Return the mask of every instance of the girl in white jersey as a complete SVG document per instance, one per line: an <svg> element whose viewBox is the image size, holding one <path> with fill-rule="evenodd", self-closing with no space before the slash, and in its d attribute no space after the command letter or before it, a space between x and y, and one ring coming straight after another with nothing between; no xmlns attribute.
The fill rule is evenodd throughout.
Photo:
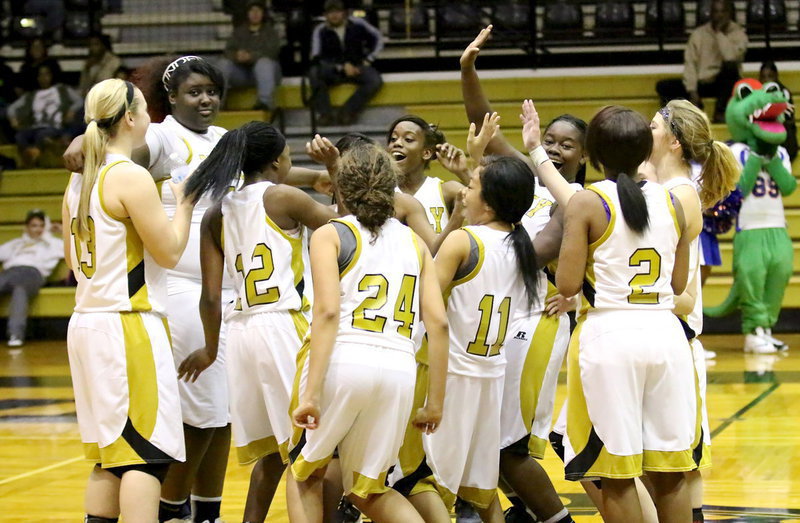
<svg viewBox="0 0 800 523"><path fill-rule="evenodd" d="M458 496L475 507L484 521L502 521L503 517L496 493L501 445L500 414L506 357L502 351L512 319L530 310L537 298L537 289L541 283L531 240L519 221L531 205L535 182L529 167L519 159L506 157L490 157L475 169L464 197L465 212L470 225L448 236L436 257L437 273L447 301L451 348L449 358L445 409L441 430L433 435L422 437L425 459L420 467L395 484L395 488L409 496L426 521L449 521L448 509ZM418 359L424 364L428 355L424 344Z"/></svg>
<svg viewBox="0 0 800 523"><path fill-rule="evenodd" d="M650 161L654 166L658 181L679 200L684 212L688 237L693 239L690 249L689 278L686 291L675 298L675 312L688 327L686 331L691 345L698 385L701 412L702 443L695 441L695 459L700 469L710 467L710 432L705 398L706 384L706 370L704 349L697 336L701 334L703 321L699 242L697 238L703 225L702 210L709 208L735 188L739 173L739 166L727 146L712 139L710 124L704 112L686 100L674 100L658 111L650 123L653 135L653 148ZM699 470L687 472L692 504L694 521L702 520L703 484ZM702 165L699 180L699 186L692 181L692 167L690 162L696 162Z"/></svg>
<svg viewBox="0 0 800 523"><path fill-rule="evenodd" d="M86 521L97 523L116 521L121 514L125 521L151 522L157 519L160 484L170 463L185 459L178 392L166 320L166 281L163 267L175 267L187 243L192 204L182 197L182 187L171 185L176 195L176 211L171 223L164 211L150 173L130 161L131 152L143 142L149 121L143 94L130 83L113 79L96 84L87 95L85 111L88 126L82 148L86 159L84 174L73 174L65 196L62 214L66 259L77 279L76 306L68 329L68 348L80 431L87 458L97 463L90 476L86 497Z"/></svg>
<svg viewBox="0 0 800 523"><path fill-rule="evenodd" d="M503 489L514 506L506 513L508 517L518 513L522 518L527 506L540 520L547 523L570 520L568 514L543 467L529 457L542 458L552 423L558 373L565 355L569 337L569 321L566 311L558 310L567 304L554 287L554 265L546 269L549 281L539 289L544 297L530 316L522 318L509 329L514 333L507 341L505 354L508 361L503 397L503 451L501 455L501 476L514 491ZM586 174L585 147L586 122L571 114L562 114L546 124L542 138L542 146L560 175L571 184L582 187ZM537 238L534 243L542 267L557 258L563 226L563 208L555 205L555 199L544 185L538 183L531 207L521 221L532 238ZM469 121L481 128L486 115L492 112L491 104L481 85L475 65L480 51L489 38L493 28L490 24L465 48L460 60L463 101ZM520 158L532 167L530 158L511 144L499 131L486 147L487 153Z"/></svg>
<svg viewBox="0 0 800 523"><path fill-rule="evenodd" d="M437 149L445 143L444 134L419 116L407 115L394 121L389 128L387 136L387 149L397 164L400 174L398 178L398 187L402 192L414 196L424 207L430 223L436 234L443 233L453 212L455 202L464 186L458 181L444 181L438 178L427 176L426 171L431 161L437 158Z"/></svg>
<svg viewBox="0 0 800 523"><path fill-rule="evenodd" d="M385 486L386 473L396 460L406 423L411 413L415 382L414 347L412 337L420 318L428 330L431 373L427 404L416 413L416 426L429 433L437 429L441 418L447 353L447 322L432 258L415 233L392 218L396 178L393 160L376 146L354 146L341 158L336 201L353 214L319 229L311 239L311 255L315 294L310 356L306 383L293 417L296 424L306 429L306 440L292 466L292 476L286 488L291 521L322 521L322 473L338 446L345 492L357 508L377 522L422 522L412 506L397 493Z"/></svg>
<svg viewBox="0 0 800 523"><path fill-rule="evenodd" d="M135 81L144 87L145 94L151 103L151 113L161 122L151 126L146 137L146 145L135 152L134 160L141 165L146 165L157 180L169 177L176 181L188 177L212 151L227 130L214 125L224 93L224 79L219 69L207 61L195 56L185 56L173 61L158 59L136 71ZM187 463L171 468L164 483L159 520L181 519L193 513L195 522L213 521L218 517L230 442L230 417L228 411L228 391L224 362L225 332L223 328L220 355L212 366L195 383L179 382L187 455ZM200 253L200 225L203 215L212 203L210 197L199 198L193 214L189 245L177 266L168 273L168 315L173 343L173 354L176 367L190 354L204 345L203 333L197 306L201 295ZM165 185L162 189L162 201L168 214L174 213L174 195ZM232 282L226 277L224 299L229 302L233 296ZM189 503L190 493L195 506L193 511Z"/></svg>
<svg viewBox="0 0 800 523"><path fill-rule="evenodd" d="M209 208L203 220L201 243L201 262L203 266L203 290L200 307L205 335L205 347L192 353L179 367L179 375L193 381L212 364L217 354L222 313L223 264L235 286L235 298L224 313L229 330L227 371L231 397L231 411L235 443L241 465L256 462L252 472L243 521L263 522L288 458L287 448L292 425L288 415L298 350L306 333L308 302L304 295L304 227L315 229L338 215L299 189L282 184L291 168L290 152L283 135L267 122L251 122L225 136L187 182L186 198L199 199L203 195L221 202ZM244 173L244 183L232 192L229 187L239 179L240 173Z"/></svg>
<svg viewBox="0 0 800 523"><path fill-rule="evenodd" d="M680 205L661 186L648 182L634 183L638 166L650 155L653 137L645 120L629 109L611 105L601 110L591 121L587 134L587 148L592 164L603 171L607 179L571 196L567 209L564 235L556 278L559 291L567 297L582 292L583 304L569 348L567 434L565 441L566 477L572 480L601 479L605 521L643 521L634 479L646 471L654 489L653 496L660 521L690 521L691 507L683 473L696 467L691 454L696 431L696 398L690 350L677 318L672 314L673 296L686 288L690 244ZM538 154L532 154L539 167L549 160L536 161Z"/></svg>
<svg viewBox="0 0 800 523"><path fill-rule="evenodd" d="M148 112L155 123L149 126L144 143L134 149L132 156L134 162L147 168L157 182L171 177L175 181L185 179L211 151L226 131L214 124L224 92L224 79L220 71L207 61L195 56L185 56L175 60L160 58L149 61L134 72L134 82L140 86L149 103ZM195 383L179 383L187 457L186 462L171 466L163 485L159 521L181 520L194 514L196 521L214 520L218 517L230 443L230 428L227 385L224 366L224 330L221 354L213 366ZM178 264L167 274L168 293L167 306L175 366L193 351L203 347L202 327L197 310L201 286L199 255L200 222L211 201L203 197L194 210L188 246ZM80 147L81 136L65 152L65 163L74 170L80 170L83 159L76 147ZM168 184L159 184L163 205L169 216L176 211L176 199ZM226 281L226 299L232 296L231 281ZM195 506L193 511L189 500L190 493Z"/></svg>

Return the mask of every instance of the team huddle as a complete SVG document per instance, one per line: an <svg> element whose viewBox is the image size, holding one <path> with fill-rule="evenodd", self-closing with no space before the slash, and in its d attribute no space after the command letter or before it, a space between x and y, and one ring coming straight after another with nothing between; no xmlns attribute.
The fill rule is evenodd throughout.
<svg viewBox="0 0 800 523"><path fill-rule="evenodd" d="M218 520L231 432L240 464L254 464L242 521L264 521L283 473L291 522L333 521L342 497L375 522L448 522L457 497L474 508L483 521L504 521L497 487L529 521L572 522L540 463L549 440L564 461L566 479L580 481L606 521L688 521L702 502L701 469L710 465L704 366L698 242L703 211L725 196L735 185L739 166L725 145L712 140L707 116L686 101L672 101L649 121L623 106L606 106L588 123L566 114L542 129L530 99L520 107L525 155L508 144L481 90L473 62L489 33L483 32L462 57L462 82L470 128L466 153L445 142L444 136L420 117L406 116L389 125L385 146L362 134L348 134L335 144L317 135L306 150L326 171L293 167L285 136L268 123L252 122L230 132L212 125L225 87L218 69L191 55L150 69L158 73L134 83L109 79L93 87L86 98L87 131L67 159L74 169L63 205L65 254L78 282L75 311L69 323L68 346L81 438L94 466L87 485L86 522ZM296 186L330 184L334 205L323 205ZM567 358L567 400L557 417L555 399L558 373ZM443 181L425 173L436 160L462 181ZM583 188L588 160L606 179ZM151 125L147 105L169 115ZM567 311L577 309L577 325L571 334ZM702 166L699 179L692 179L691 161Z"/></svg>

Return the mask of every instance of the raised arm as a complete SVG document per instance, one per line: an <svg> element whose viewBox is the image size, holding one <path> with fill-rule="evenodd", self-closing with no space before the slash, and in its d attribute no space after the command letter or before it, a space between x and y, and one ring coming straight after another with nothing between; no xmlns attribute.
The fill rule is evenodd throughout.
<svg viewBox="0 0 800 523"><path fill-rule="evenodd" d="M477 37L466 48L460 58L462 95L468 119L471 123L481 127L485 114L493 112L489 101L483 91L475 66L476 59L482 47L490 37L493 26L489 25L481 31ZM485 149L488 153L504 156L516 156L528 162L527 157L515 149L499 130Z"/></svg>
<svg viewBox="0 0 800 523"><path fill-rule="evenodd" d="M559 205L566 206L570 199L577 191L571 184L564 179L553 164L541 144L541 133L539 117L532 100L525 100L522 105L522 113L519 118L523 124L522 134L524 144L529 153L534 170L540 182L547 187Z"/></svg>

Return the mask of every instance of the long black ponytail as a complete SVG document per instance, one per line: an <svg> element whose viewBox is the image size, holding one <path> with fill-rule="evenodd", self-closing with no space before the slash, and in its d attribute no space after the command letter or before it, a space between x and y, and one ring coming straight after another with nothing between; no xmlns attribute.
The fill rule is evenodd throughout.
<svg viewBox="0 0 800 523"><path fill-rule="evenodd" d="M262 170L265 166L275 161L282 153L286 145L285 137L269 123L253 121L225 134L220 140L209 155L198 167L186 182L185 195L196 203L204 193L210 193L211 198L215 200L221 199L242 173L247 177Z"/></svg>
<svg viewBox="0 0 800 523"><path fill-rule="evenodd" d="M532 204L535 188L535 179L528 166L523 160L513 157L489 156L482 161L481 182L481 195L483 199L495 213L496 218L514 226L507 238L511 243L515 252L519 269L525 286L529 309L538 301L539 267L532 241L526 230L521 224L521 220Z"/></svg>
<svg viewBox="0 0 800 523"><path fill-rule="evenodd" d="M628 227L638 234L642 234L649 226L649 214L645 198L640 187L633 179L637 173L639 165L650 156L653 143L652 132L647 121L637 112L621 106L606 106L597 113L590 123L587 131L586 142L590 161L595 168L603 171L607 179L616 181L622 214Z"/></svg>

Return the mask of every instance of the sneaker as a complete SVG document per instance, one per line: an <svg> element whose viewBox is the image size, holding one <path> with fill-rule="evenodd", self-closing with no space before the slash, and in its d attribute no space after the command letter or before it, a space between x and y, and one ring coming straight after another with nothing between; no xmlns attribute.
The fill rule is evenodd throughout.
<svg viewBox="0 0 800 523"><path fill-rule="evenodd" d="M535 523L536 520L532 517L524 507L522 507L511 505L504 513L504 518L506 523Z"/></svg>
<svg viewBox="0 0 800 523"><path fill-rule="evenodd" d="M773 344L778 351L784 351L788 350L788 345L784 342L773 337L772 334L771 329L767 328L769 329L765 329L765 338L772 344Z"/></svg>
<svg viewBox="0 0 800 523"><path fill-rule="evenodd" d="M711 360L715 358L716 358L717 354L715 351L704 349L704 356L706 360Z"/></svg>
<svg viewBox="0 0 800 523"><path fill-rule="evenodd" d="M8 340L7 342L7 346L12 347L19 347L21 346L25 343L22 339L15 336L11 336Z"/></svg>
<svg viewBox="0 0 800 523"><path fill-rule="evenodd" d="M778 352L778 349L767 339L763 328L757 327L754 332L745 336L744 351L757 354L768 354Z"/></svg>
<svg viewBox="0 0 800 523"><path fill-rule="evenodd" d="M459 498L458 498L455 505L456 521L458 523L480 523L482 520L471 504Z"/></svg>

